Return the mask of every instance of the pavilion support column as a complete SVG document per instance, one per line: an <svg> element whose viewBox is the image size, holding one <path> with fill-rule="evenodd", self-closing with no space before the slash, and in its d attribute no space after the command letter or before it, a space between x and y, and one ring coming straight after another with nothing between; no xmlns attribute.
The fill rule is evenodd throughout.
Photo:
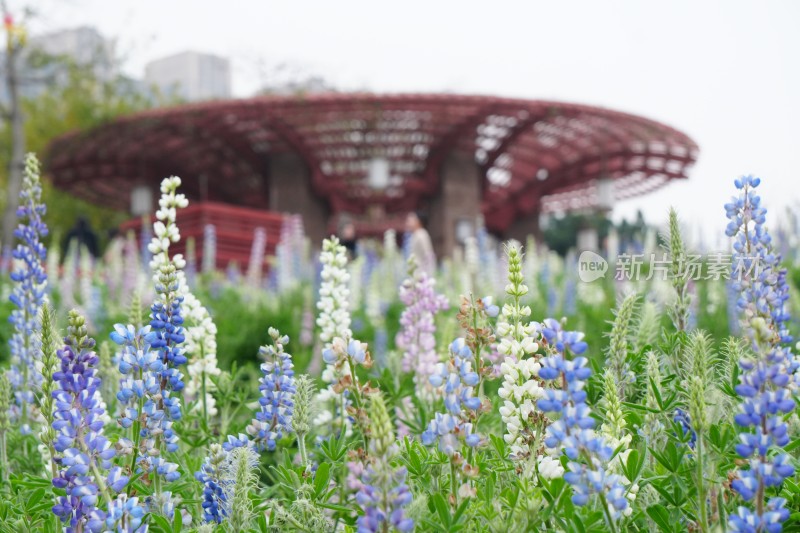
<svg viewBox="0 0 800 533"><path fill-rule="evenodd" d="M538 210L534 212L518 219L513 222L504 235L505 239L515 239L524 245L526 243L528 236L533 235L538 242L542 242L542 234L539 225L539 214Z"/></svg>
<svg viewBox="0 0 800 533"><path fill-rule="evenodd" d="M438 258L451 257L457 245L456 230L459 223L471 225L474 231L477 218L481 213L481 173L472 155L459 152L451 152L445 159L440 169L439 180L439 190L430 203L428 229Z"/></svg>
<svg viewBox="0 0 800 533"><path fill-rule="evenodd" d="M284 153L269 155L269 207L270 211L298 214L302 215L305 231L310 239L313 246L318 247L327 235L328 220L330 215L330 209L325 201L317 196L312 188L310 172L306 164L301 157L293 153Z"/></svg>

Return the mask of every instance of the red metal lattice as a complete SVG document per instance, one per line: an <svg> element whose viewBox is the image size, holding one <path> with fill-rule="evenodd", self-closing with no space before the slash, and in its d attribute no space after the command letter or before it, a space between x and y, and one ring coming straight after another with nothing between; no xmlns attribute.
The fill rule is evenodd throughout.
<svg viewBox="0 0 800 533"><path fill-rule="evenodd" d="M502 232L516 219L539 210L550 211L593 206L597 179L613 179L616 198L621 199L650 191L673 179L686 177L697 156L697 146L688 136L663 124L629 114L583 105L530 100L444 94L426 95L323 94L304 97L271 97L204 103L150 111L114 121L91 131L57 138L48 151L47 168L56 185L92 200L126 209L130 191L137 183L152 183L169 174L182 175L188 196L264 209L268 206L267 180L268 154L293 152L301 156L310 169L314 191L328 200L333 212L362 213L369 205L382 204L389 215L416 208L422 199L437 194L439 169L447 155L455 150L473 154L484 177L482 209L488 228ZM387 188L378 192L369 187L365 178L370 160L380 157L389 161L392 176Z"/></svg>

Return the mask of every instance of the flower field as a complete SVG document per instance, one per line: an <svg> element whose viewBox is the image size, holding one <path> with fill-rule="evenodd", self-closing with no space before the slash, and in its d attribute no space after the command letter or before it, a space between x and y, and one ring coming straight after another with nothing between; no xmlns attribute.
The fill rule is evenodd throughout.
<svg viewBox="0 0 800 533"><path fill-rule="evenodd" d="M0 364L0 531L226 531L359 531L771 532L800 530L800 481L795 473L800 447L800 420L795 412L800 370L791 333L795 325L794 251L786 232L768 233L780 221L769 219L758 195L760 179L743 176L719 200L720 218L727 215L730 265L724 274L693 279L686 272L688 249L673 210L668 233L625 245L664 258L664 277L643 271L582 282L579 259L550 254L534 241L496 243L482 230L465 244L463 254L443 261L434 279L419 269L390 232L382 243L365 243L353 259L334 236L313 251L298 217L287 216L268 272L262 273L264 243L254 243L252 264L214 271L215 228L207 226L200 265L190 242L185 257L169 251L180 239L180 212L188 203L175 176L164 180L155 223L137 240L132 234L113 241L105 259L96 261L84 250L44 245L48 232L36 157L27 158L12 267L0 285L9 322L0 331L6 345ZM610 244L605 255L610 263L627 255Z"/></svg>

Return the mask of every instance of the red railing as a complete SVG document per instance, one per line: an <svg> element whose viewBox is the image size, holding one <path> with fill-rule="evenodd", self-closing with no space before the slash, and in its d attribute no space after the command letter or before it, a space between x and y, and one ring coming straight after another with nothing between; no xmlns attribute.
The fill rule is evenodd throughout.
<svg viewBox="0 0 800 533"><path fill-rule="evenodd" d="M212 224L215 228L216 242L216 269L223 269L233 262L237 263L242 270L246 269L249 263L256 228L263 228L266 232L266 255L274 255L280 232L283 218L282 214L220 203L208 202L194 202L186 208L178 211L177 220L181 235L181 241L171 247L172 252L186 254L186 243L188 238L194 238L198 269L203 261L205 227ZM133 219L122 224L120 229L123 234L132 229L139 239L143 219ZM150 225L155 220L152 215L149 220Z"/></svg>

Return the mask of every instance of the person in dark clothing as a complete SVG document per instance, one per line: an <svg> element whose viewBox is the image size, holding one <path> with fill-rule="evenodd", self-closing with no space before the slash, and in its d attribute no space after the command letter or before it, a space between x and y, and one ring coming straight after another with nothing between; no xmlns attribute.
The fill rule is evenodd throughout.
<svg viewBox="0 0 800 533"><path fill-rule="evenodd" d="M350 260L354 259L356 254L356 248L357 242L355 225L349 221L342 226L340 233L340 243L346 248Z"/></svg>
<svg viewBox="0 0 800 533"><path fill-rule="evenodd" d="M99 253L98 247L97 236L89 224L88 220L84 216L79 216L75 224L66 235L64 246L65 254L68 250L73 240L77 241L77 244L85 246L92 256L97 258Z"/></svg>

